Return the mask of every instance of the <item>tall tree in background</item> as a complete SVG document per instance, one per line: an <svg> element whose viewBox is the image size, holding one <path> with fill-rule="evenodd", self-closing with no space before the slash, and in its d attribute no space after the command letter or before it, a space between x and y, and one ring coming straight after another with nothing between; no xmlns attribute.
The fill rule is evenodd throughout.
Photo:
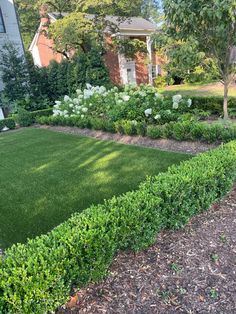
<svg viewBox="0 0 236 314"><path fill-rule="evenodd" d="M176 1L170 0L164 0L163 3L165 13L170 34L178 39L187 40L190 36L199 43L200 50L204 52L208 56L214 58L216 62L224 88L224 102L223 106L224 112L224 119L228 120L228 92L229 86L236 72L235 64L232 61L232 50L236 43L236 0L196 0L192 1L186 0L180 0Z"/></svg>
<svg viewBox="0 0 236 314"><path fill-rule="evenodd" d="M28 47L36 31L39 24L40 18L39 12L42 5L48 5L48 10L60 12L71 12L92 13L100 16L109 15L126 16L124 17L137 16L143 16L143 17L156 22L159 17L159 0L134 0L132 1L122 0L51 0L15 0L17 6L20 19L21 28L26 48Z"/></svg>

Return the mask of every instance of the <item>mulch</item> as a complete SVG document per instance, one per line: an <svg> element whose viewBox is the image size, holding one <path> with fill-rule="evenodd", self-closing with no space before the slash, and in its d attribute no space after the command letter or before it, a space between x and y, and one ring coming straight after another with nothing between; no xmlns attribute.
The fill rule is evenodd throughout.
<svg viewBox="0 0 236 314"><path fill-rule="evenodd" d="M179 152L191 154L196 154L201 153L207 151L216 147L217 145L213 144L209 144L197 141L178 141L167 139L151 139L146 137L138 136L132 136L117 134L110 133L102 131L98 131L89 129L82 129L75 127L50 126L44 126L37 125L36 127L58 132L66 133L75 135L79 135L91 137L98 139L115 141L120 143L132 145L148 147L155 148L166 151Z"/></svg>
<svg viewBox="0 0 236 314"><path fill-rule="evenodd" d="M58 310L57 314L69 313L97 314L101 313L114 314L148 314L161 313L165 314L196 313L206 314L211 313L236 314L236 185L227 197L213 206L210 210L195 217L182 229L175 231L164 231L158 235L155 245L144 251L138 253L128 252L122 252L118 254L109 270L110 274L106 279L97 284L92 284L86 288L80 290L63 309Z"/></svg>

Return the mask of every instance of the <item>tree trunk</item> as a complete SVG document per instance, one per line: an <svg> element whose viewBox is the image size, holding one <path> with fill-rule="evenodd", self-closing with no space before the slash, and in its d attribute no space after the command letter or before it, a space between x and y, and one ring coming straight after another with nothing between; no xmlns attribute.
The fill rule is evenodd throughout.
<svg viewBox="0 0 236 314"><path fill-rule="evenodd" d="M229 118L228 111L228 98L229 84L226 80L224 83L224 101L223 106L224 116L224 120L226 120L226 122Z"/></svg>

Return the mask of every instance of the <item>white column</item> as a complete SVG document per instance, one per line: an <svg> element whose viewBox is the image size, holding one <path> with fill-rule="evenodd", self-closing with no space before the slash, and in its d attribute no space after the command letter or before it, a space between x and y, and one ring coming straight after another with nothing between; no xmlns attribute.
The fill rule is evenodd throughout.
<svg viewBox="0 0 236 314"><path fill-rule="evenodd" d="M153 84L152 73L152 41L150 36L147 36L146 39L147 48L149 60L148 67L149 79L149 83L152 84Z"/></svg>

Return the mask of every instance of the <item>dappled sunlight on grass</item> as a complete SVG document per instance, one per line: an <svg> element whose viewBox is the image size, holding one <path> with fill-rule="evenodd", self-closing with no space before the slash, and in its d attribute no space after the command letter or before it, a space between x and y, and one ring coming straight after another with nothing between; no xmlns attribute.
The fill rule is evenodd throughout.
<svg viewBox="0 0 236 314"><path fill-rule="evenodd" d="M189 84L177 85L169 86L160 90L161 93L165 95L172 95L178 93L182 94L184 96L219 96L223 97L224 93L223 85L221 83L217 82L216 83L202 84ZM234 97L236 97L236 84L232 84L229 89L229 96Z"/></svg>
<svg viewBox="0 0 236 314"><path fill-rule="evenodd" d="M0 247L6 247L16 242L25 242L26 239L47 232L70 217L72 213L81 211L92 204L101 203L105 199L137 188L140 182L144 180L147 175L157 175L160 171L164 171L172 164L190 158L188 155L164 152L152 149L129 146L108 141L101 141L89 138L75 136L36 129L24 129L14 133L0 135L0 173L1 177L0 184Z"/></svg>

